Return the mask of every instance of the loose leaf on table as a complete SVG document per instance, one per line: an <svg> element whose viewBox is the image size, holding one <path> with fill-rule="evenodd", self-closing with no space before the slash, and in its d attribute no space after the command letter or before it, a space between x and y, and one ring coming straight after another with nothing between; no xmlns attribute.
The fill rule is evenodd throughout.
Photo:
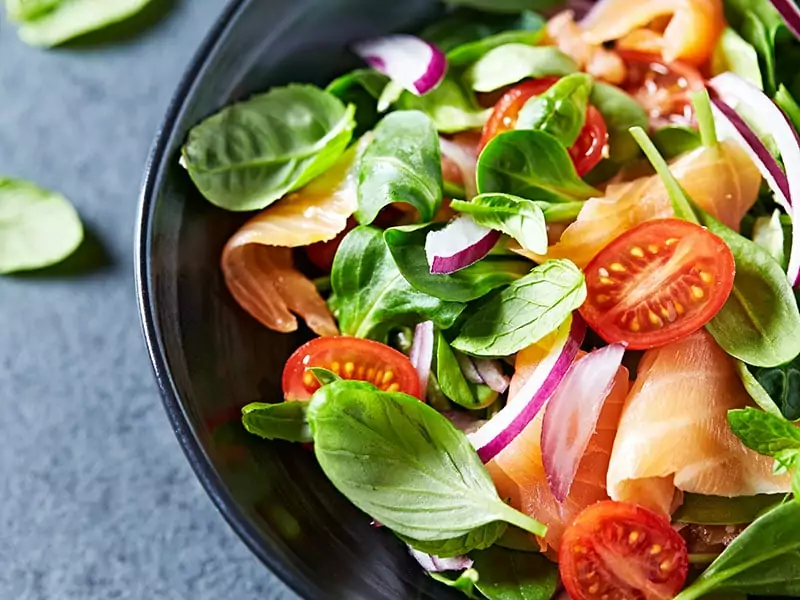
<svg viewBox="0 0 800 600"><path fill-rule="evenodd" d="M20 21L33 20L46 13L61 4L64 0L5 0L7 12L12 21Z"/></svg>
<svg viewBox="0 0 800 600"><path fill-rule="evenodd" d="M509 356L538 341L561 325L567 317L586 300L586 288L583 273L569 260L551 260L533 269L530 274L515 282L484 304L468 318L452 345L458 350L471 355L490 357Z"/></svg>
<svg viewBox="0 0 800 600"><path fill-rule="evenodd" d="M609 142L610 158L612 162L624 163L637 156L639 150L629 131L633 127L641 127L645 129L649 128L649 120L647 114L642 106L628 94L616 86L596 81L592 89L589 101L601 114L606 124L609 135Z"/></svg>
<svg viewBox="0 0 800 600"><path fill-rule="evenodd" d="M432 224L423 226L410 226L390 228L385 231L384 238L397 266L407 281L413 288L442 300L458 302L469 302L485 295L496 288L506 285L518 279L530 271L530 261L510 257L490 255L477 263L448 275L440 274L431 274L430 267L425 251L425 240L429 232L443 228L445 224Z"/></svg>
<svg viewBox="0 0 800 600"><path fill-rule="evenodd" d="M214 204L230 211L249 211L264 208L327 170L340 158L350 142L355 124L353 107L347 107L335 96L311 85L289 85L230 106L193 128L182 151L183 161L193 181L203 195Z"/></svg>
<svg viewBox="0 0 800 600"><path fill-rule="evenodd" d="M495 546L486 550L473 552L470 556L474 561L474 567L479 573L477 588L488 600L549 600L554 596L559 584L558 565L537 553L515 551Z"/></svg>
<svg viewBox="0 0 800 600"><path fill-rule="evenodd" d="M31 45L49 47L58 45L83 35L123 21L140 13L152 0L62 0L58 2L35 2L41 5L51 7L48 11L22 21L19 30L19 34L23 41Z"/></svg>
<svg viewBox="0 0 800 600"><path fill-rule="evenodd" d="M787 502L764 514L740 534L710 566L689 586L677 596L674 600L694 600L711 593L736 592L754 595L778 595L795 596L800 595L800 502Z"/></svg>
<svg viewBox="0 0 800 600"><path fill-rule="evenodd" d="M314 439L314 451L323 471L337 489L357 507L407 540L417 540L421 542L444 541L475 535L475 529L494 528L498 538L502 533L494 524L499 521L516 525L536 535L543 535L544 526L510 507L500 499L491 478L466 436L452 425L448 419L429 406L406 394L381 392L368 383L352 381L338 381L325 386L316 392L312 398L308 415ZM459 555L470 548L459 548Z"/></svg>
<svg viewBox="0 0 800 600"><path fill-rule="evenodd" d="M528 100L522 108L515 128L540 130L552 135L566 147L570 147L575 143L585 124L589 97L593 87L593 80L588 74L576 73L561 78L545 92Z"/></svg>
<svg viewBox="0 0 800 600"><path fill-rule="evenodd" d="M749 524L767 510L776 506L784 500L785 494L763 494L751 496L744 496L732 498L685 493L682 504L673 515L673 521L684 523L707 525L726 525Z"/></svg>
<svg viewBox="0 0 800 600"><path fill-rule="evenodd" d="M336 79L327 86L326 91L337 97L345 104L352 104L356 108L355 119L357 125L353 135L359 137L373 128L379 121L381 117L377 109L377 102L390 80L383 74L371 69L357 69Z"/></svg>
<svg viewBox="0 0 800 600"><path fill-rule="evenodd" d="M467 130L482 128L488 116L488 111L478 106L473 93L462 88L458 81L448 75L435 90L422 96L417 96L408 92L403 92L396 101L395 108L402 110L418 110L428 115L433 122L437 130L443 133L454 133Z"/></svg>
<svg viewBox="0 0 800 600"><path fill-rule="evenodd" d="M656 130L652 135L652 140L658 151L668 160L675 158L687 152L694 150L702 145L702 140L698 131L692 127L681 125L669 125Z"/></svg>
<svg viewBox="0 0 800 600"><path fill-rule="evenodd" d="M31 182L0 177L0 274L44 268L62 261L74 252L83 241L84 231L80 218L71 204L62 195L44 189Z"/></svg>
<svg viewBox="0 0 800 600"><path fill-rule="evenodd" d="M485 385L472 383L466 379L454 352L443 335L438 331L436 341L436 376L441 391L451 400L462 407L472 410L477 410L485 408L497 399L498 394Z"/></svg>
<svg viewBox="0 0 800 600"><path fill-rule="evenodd" d="M525 44L511 43L492 49L470 67L464 74L465 83L477 92L490 92L518 82L527 78L538 78L548 75L566 75L578 71L578 66L573 59L553 46L530 46Z"/></svg>
<svg viewBox="0 0 800 600"><path fill-rule="evenodd" d="M712 58L712 73L716 75L725 72L732 72L759 88L763 91L763 81L759 64L758 54L753 46L742 38L734 29L727 27L720 37Z"/></svg>
<svg viewBox="0 0 800 600"><path fill-rule="evenodd" d="M354 215L361 224L371 224L382 208L396 202L408 203L418 210L423 221L431 221L437 212L442 200L442 177L441 158L438 133L431 119L420 111L401 111L387 115L374 131L374 139L367 148L360 162L358 192L358 209Z"/></svg>
<svg viewBox="0 0 800 600"><path fill-rule="evenodd" d="M268 440L282 440L291 442L308 443L313 441L307 419L308 401L292 401L272 404L256 402L249 404L242 409L242 423L248 432Z"/></svg>
<svg viewBox="0 0 800 600"><path fill-rule="evenodd" d="M536 202L508 194L491 193L477 196L470 202L459 201L455 200L451 202L451 208L462 213L467 214L479 225L498 230L515 239L525 250L542 255L547 252L548 240L546 221L544 213Z"/></svg>
<svg viewBox="0 0 800 600"><path fill-rule="evenodd" d="M362 226L354 229L343 240L334 259L331 278L335 308L342 334L374 339L385 342L391 329L402 325L413 326L422 321L433 320L439 329L446 329L453 325L465 307L462 303L445 301L420 291L411 286L399 270L383 238L383 232L375 228Z"/></svg>
<svg viewBox="0 0 800 600"><path fill-rule="evenodd" d="M564 145L551 135L542 131L518 130L501 134L492 139L480 155L477 165L477 181L479 193L506 193L533 200L555 202L567 202L583 200L603 194L581 180Z"/></svg>

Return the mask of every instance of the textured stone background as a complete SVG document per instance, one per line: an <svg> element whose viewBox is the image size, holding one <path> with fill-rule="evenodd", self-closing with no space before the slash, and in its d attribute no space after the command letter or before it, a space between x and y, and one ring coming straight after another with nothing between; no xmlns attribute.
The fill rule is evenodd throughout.
<svg viewBox="0 0 800 600"><path fill-rule="evenodd" d="M6 600L117 599L148 600L289 599L294 597L257 562L226 525L196 481L170 429L158 397L139 328L132 277L132 240L139 184L152 138L185 66L223 6L223 0L162 0L169 8L140 26L136 35L117 29L112 36L50 52L29 48L19 42L11 24L0 20L0 174L28 178L63 192L76 204L89 231L89 240L74 259L45 273L0 279L0 598Z"/></svg>

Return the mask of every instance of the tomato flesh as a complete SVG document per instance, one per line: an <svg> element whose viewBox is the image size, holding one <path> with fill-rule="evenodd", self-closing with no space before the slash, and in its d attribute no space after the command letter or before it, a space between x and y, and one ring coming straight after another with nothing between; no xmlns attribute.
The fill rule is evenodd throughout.
<svg viewBox="0 0 800 600"><path fill-rule="evenodd" d="M383 391L397 391L421 398L420 380L417 371L405 355L390 347L376 341L344 336L316 338L297 349L288 360L284 369L282 380L284 396L288 400L307 400L321 386L309 368L318 367L328 369L344 379L365 381L371 383Z"/></svg>
<svg viewBox="0 0 800 600"><path fill-rule="evenodd" d="M646 222L620 236L603 249L585 268L587 299L580 311L587 323L608 343L625 343L631 349L646 349L661 346L686 337L706 324L721 308L732 291L735 269L734 257L724 241L704 228L689 222L676 219L661 219Z"/></svg>
<svg viewBox="0 0 800 600"><path fill-rule="evenodd" d="M673 598L683 587L688 571L688 554L684 540L670 525L666 519L640 506L620 502L604 501L587 507L565 531L559 553L559 568L562 580L572 600L664 600Z"/></svg>

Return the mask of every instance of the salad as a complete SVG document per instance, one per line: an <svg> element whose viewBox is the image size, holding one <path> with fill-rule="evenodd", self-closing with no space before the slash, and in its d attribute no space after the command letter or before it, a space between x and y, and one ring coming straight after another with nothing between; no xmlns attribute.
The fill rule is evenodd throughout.
<svg viewBox="0 0 800 600"><path fill-rule="evenodd" d="M203 197L224 210L254 213L224 247L220 265L232 297L261 325L286 334L302 327L317 335L288 358L283 375L284 403L252 402L241 410L245 429L266 439L306 444L333 485L375 523L379 535L396 536L432 577L477 599L643 600L800 596L800 321L795 289L800 279L800 104L800 9L790 0L614 0L559 6L537 0L450 0L441 19L419 32L358 41L351 47L364 66L332 81L325 89L303 83L279 87L224 109L191 130L180 160Z"/></svg>

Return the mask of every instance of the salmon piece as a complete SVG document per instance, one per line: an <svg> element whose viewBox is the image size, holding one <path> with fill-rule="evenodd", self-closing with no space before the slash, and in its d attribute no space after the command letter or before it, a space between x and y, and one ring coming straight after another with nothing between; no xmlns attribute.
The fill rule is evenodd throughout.
<svg viewBox="0 0 800 600"><path fill-rule="evenodd" d="M625 47L642 51L659 50L666 62L680 60L699 66L707 62L712 54L725 25L722 0L638 0L634 2L627 0L601 0L581 24L584 29L584 39L587 43L596 45L625 38Z"/></svg>
<svg viewBox="0 0 800 600"><path fill-rule="evenodd" d="M548 530L544 540L540 540L543 549L558 549L561 539L566 528L582 510L591 504L607 499L605 477L618 424L629 385L628 370L621 366L616 376L615 382L601 412L596 430L581 461L569 494L563 504L559 503L552 494L547 480L542 458L541 435L545 407L514 441L499 454L487 466L501 497L509 500L512 506L547 525ZM510 389L511 396L523 385L535 367L544 357L545 351L541 345L534 345L520 352L516 360L517 367ZM586 354L581 352L576 360Z"/></svg>
<svg viewBox="0 0 800 600"><path fill-rule="evenodd" d="M519 252L539 262L556 258L568 258L583 269L599 251L623 233L647 221L675 216L666 189L658 176L649 176L626 183L607 186L605 197L588 199L576 221L563 232L559 242L549 248L547 255L543 257ZM671 166L671 170L691 198L704 209L731 228L738 231L741 219L756 201L761 181L760 172L742 148L735 141L723 141L717 149L701 147L678 158Z"/></svg>
<svg viewBox="0 0 800 600"><path fill-rule="evenodd" d="M607 480L608 494L615 500L636 503L668 516L682 492L729 497L789 492L790 477L772 475L773 460L746 448L731 431L727 419L727 410L754 405L737 374L734 360L725 353L704 329L682 340L646 352L639 366L636 381L625 403L612 451Z"/></svg>

